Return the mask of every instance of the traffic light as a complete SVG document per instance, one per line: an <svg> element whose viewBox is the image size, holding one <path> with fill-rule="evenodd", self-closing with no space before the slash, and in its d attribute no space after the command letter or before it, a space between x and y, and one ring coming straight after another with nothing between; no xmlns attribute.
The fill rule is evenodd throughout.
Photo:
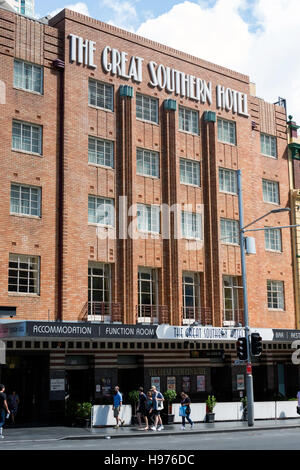
<svg viewBox="0 0 300 470"><path fill-rule="evenodd" d="M252 333L251 336L251 354L254 356L260 356L262 352L262 338L259 333Z"/></svg>
<svg viewBox="0 0 300 470"><path fill-rule="evenodd" d="M240 360L247 360L248 357L247 352L247 341L245 337L240 337L242 338L238 338L237 345L237 355Z"/></svg>

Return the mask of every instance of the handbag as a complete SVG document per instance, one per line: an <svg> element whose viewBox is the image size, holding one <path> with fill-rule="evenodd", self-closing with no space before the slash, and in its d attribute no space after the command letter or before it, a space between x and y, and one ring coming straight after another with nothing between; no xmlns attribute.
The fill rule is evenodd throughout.
<svg viewBox="0 0 300 470"><path fill-rule="evenodd" d="M163 399L159 400L157 400L158 396L158 394L156 395L157 405L157 410L163 410L164 406L163 401Z"/></svg>
<svg viewBox="0 0 300 470"><path fill-rule="evenodd" d="M179 416L184 417L186 417L186 407L182 405L179 407Z"/></svg>

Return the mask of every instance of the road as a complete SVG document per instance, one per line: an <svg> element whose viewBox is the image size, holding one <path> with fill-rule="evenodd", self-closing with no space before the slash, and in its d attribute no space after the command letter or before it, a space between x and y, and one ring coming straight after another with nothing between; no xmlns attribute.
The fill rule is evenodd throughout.
<svg viewBox="0 0 300 470"><path fill-rule="evenodd" d="M167 436L150 434L145 438L113 438L109 440L105 439L67 440L56 440L22 441L14 442L13 440L5 441L5 439L0 442L0 451L5 450L12 451L21 450L99 450L109 452L118 450L130 452L130 450L171 450L175 451L200 450L300 450L300 429L271 430L254 430L247 432L233 432L221 433L188 435L184 439L184 434L179 436Z"/></svg>

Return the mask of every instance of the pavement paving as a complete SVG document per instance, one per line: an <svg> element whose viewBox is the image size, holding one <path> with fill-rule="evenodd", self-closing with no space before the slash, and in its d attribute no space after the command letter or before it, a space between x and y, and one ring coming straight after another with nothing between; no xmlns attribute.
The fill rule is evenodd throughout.
<svg viewBox="0 0 300 470"><path fill-rule="evenodd" d="M190 429L190 425L186 425L185 431L181 429L181 424L165 425L163 431L147 431L141 430L136 426L126 426L115 429L112 427L88 427L84 428L80 427L52 426L22 427L18 426L14 427L7 427L3 429L3 434L5 438L0 440L0 449L1 447L1 442L34 442L72 440L97 439L112 439L138 437L143 437L153 435L171 435L225 433L279 429L300 428L300 418L290 419L268 420L256 420L253 426L249 427L247 422L242 421L238 421L207 423L195 423L194 429Z"/></svg>

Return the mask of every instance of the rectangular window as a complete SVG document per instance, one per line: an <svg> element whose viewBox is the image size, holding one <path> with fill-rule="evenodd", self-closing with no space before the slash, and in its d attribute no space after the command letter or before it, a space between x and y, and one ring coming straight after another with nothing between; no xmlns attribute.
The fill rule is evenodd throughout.
<svg viewBox="0 0 300 470"><path fill-rule="evenodd" d="M262 181L263 187L263 201L268 203L279 204L279 184L274 181L264 180Z"/></svg>
<svg viewBox="0 0 300 470"><path fill-rule="evenodd" d="M281 230L279 229L275 229L267 228L264 230L265 234L265 246L266 250L280 252L282 251L281 234Z"/></svg>
<svg viewBox="0 0 300 470"><path fill-rule="evenodd" d="M179 107L179 128L180 130L188 132L199 135L199 116L198 111L196 111L182 107Z"/></svg>
<svg viewBox="0 0 300 470"><path fill-rule="evenodd" d="M90 163L111 168L114 168L114 143L111 141L93 137L89 136L88 143L88 159L89 163Z"/></svg>
<svg viewBox="0 0 300 470"><path fill-rule="evenodd" d="M11 184L10 203L10 213L15 214L36 216L41 218L41 188L37 187L25 186L17 184Z"/></svg>
<svg viewBox="0 0 300 470"><path fill-rule="evenodd" d="M268 308L271 309L284 310L284 283L281 281L274 281L268 280L267 283Z"/></svg>
<svg viewBox="0 0 300 470"><path fill-rule="evenodd" d="M159 316L157 315L158 299L158 273L156 269L139 267L138 270L138 317L140 320Z"/></svg>
<svg viewBox="0 0 300 470"><path fill-rule="evenodd" d="M159 152L151 151L143 149L137 149L137 174L147 176L159 178Z"/></svg>
<svg viewBox="0 0 300 470"><path fill-rule="evenodd" d="M222 168L220 168L219 171L219 190L223 192L234 194L237 194L237 178L236 171Z"/></svg>
<svg viewBox="0 0 300 470"><path fill-rule="evenodd" d="M137 93L136 96L136 118L148 121L155 123L158 123L158 100L154 98L152 98L148 96Z"/></svg>
<svg viewBox="0 0 300 470"><path fill-rule="evenodd" d="M262 154L268 156L275 158L277 158L276 138L273 136L268 135L260 133L261 152Z"/></svg>
<svg viewBox="0 0 300 470"><path fill-rule="evenodd" d="M28 91L35 92L41 94L43 93L43 67L39 66L15 59L14 62L14 87L22 89Z"/></svg>
<svg viewBox="0 0 300 470"><path fill-rule="evenodd" d="M225 326L231 324L239 323L243 323L243 289L241 285L241 278L230 276L223 276L223 322Z"/></svg>
<svg viewBox="0 0 300 470"><path fill-rule="evenodd" d="M42 154L42 127L38 125L35 125L28 123L13 120L12 129L12 149L15 150L28 152L33 153L40 155Z"/></svg>
<svg viewBox="0 0 300 470"><path fill-rule="evenodd" d="M182 236L183 238L202 239L202 215L200 214L184 211L182 211L181 216L181 220Z"/></svg>
<svg viewBox="0 0 300 470"><path fill-rule="evenodd" d="M189 273L185 272L187 273L183 273L182 282L182 286L183 300L182 298L183 306L183 320L195 320L199 318L200 296L200 286L199 277L198 273Z"/></svg>
<svg viewBox="0 0 300 470"><path fill-rule="evenodd" d="M112 199L93 196L89 194L88 201L88 222L108 226L114 226L114 200Z"/></svg>
<svg viewBox="0 0 300 470"><path fill-rule="evenodd" d="M96 107L113 111L113 90L114 90L113 86L105 83L100 82L95 80L89 79L88 98L88 104L92 106L96 106Z"/></svg>
<svg viewBox="0 0 300 470"><path fill-rule="evenodd" d="M188 184L198 186L200 187L200 163L196 161L183 158L180 158L180 182L183 184Z"/></svg>
<svg viewBox="0 0 300 470"><path fill-rule="evenodd" d="M137 204L137 227L139 231L145 232L160 233L160 206L153 205Z"/></svg>
<svg viewBox="0 0 300 470"><path fill-rule="evenodd" d="M239 225L238 221L234 220L226 219L221 219L221 242L225 244L235 244L235 245L239 244Z"/></svg>
<svg viewBox="0 0 300 470"><path fill-rule="evenodd" d="M111 272L110 265L106 264L93 262L89 262L88 269L88 313L95 315L110 315L111 290Z"/></svg>
<svg viewBox="0 0 300 470"><path fill-rule="evenodd" d="M236 145L236 123L222 119L218 119L218 140L221 142L227 143L231 144Z"/></svg>
<svg viewBox="0 0 300 470"><path fill-rule="evenodd" d="M9 292L29 294L39 294L40 263L40 258L38 257L25 255L11 254L9 256L9 265L8 288Z"/></svg>

